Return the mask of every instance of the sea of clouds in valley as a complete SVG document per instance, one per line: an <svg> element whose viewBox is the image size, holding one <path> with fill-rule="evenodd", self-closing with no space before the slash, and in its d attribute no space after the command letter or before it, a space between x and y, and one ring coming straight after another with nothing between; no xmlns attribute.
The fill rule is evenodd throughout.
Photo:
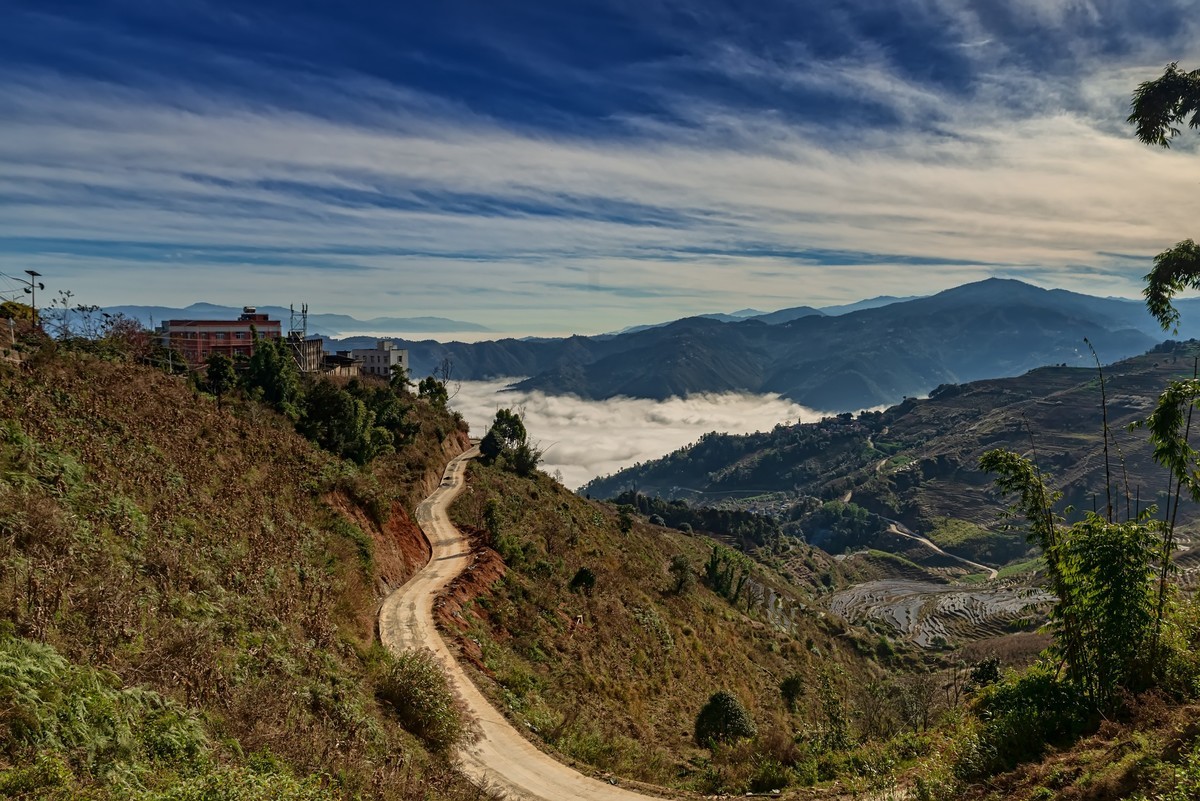
<svg viewBox="0 0 1200 801"><path fill-rule="evenodd" d="M505 391L505 387L520 379L461 382L451 403L469 422L473 436L483 436L498 408L512 408L522 411L530 438L546 450L542 468L550 474L560 470L564 484L573 489L599 475L605 475L638 462L656 458L693 441L709 431L745 433L769 429L780 423L811 422L826 414L799 405L775 395L740 393L705 393L660 401L620 397L604 401L591 401L572 396L548 395L542 392Z"/></svg>

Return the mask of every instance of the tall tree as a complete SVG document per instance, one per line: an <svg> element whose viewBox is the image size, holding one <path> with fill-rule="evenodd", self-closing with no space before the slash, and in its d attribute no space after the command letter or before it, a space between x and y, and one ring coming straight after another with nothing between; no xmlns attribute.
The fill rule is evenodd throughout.
<svg viewBox="0 0 1200 801"><path fill-rule="evenodd" d="M376 425L375 413L361 400L327 380L321 380L311 387L303 398L303 412L297 424L298 430L326 450L361 464L392 448L391 433Z"/></svg>
<svg viewBox="0 0 1200 801"><path fill-rule="evenodd" d="M206 372L205 383L209 391L217 398L218 408L223 408L223 396L237 385L237 375L232 360L224 354L215 351L209 357L206 363Z"/></svg>
<svg viewBox="0 0 1200 801"><path fill-rule="evenodd" d="M267 403L293 421L299 418L302 395L300 377L295 361L279 341L260 337L256 330L252 329L254 340L254 351L248 362L243 378L243 386L249 394Z"/></svg>
<svg viewBox="0 0 1200 801"><path fill-rule="evenodd" d="M1145 144L1169 147L1172 140L1182 132L1178 126L1185 122L1189 128L1200 129L1200 69L1189 72L1180 70L1177 62L1169 65L1160 78L1140 84L1134 92L1128 122L1135 126L1136 137ZM1200 247L1190 238L1155 256L1154 268L1146 277L1147 285L1144 291L1148 308L1165 329L1177 329L1179 314L1170 301L1179 292L1189 288L1200 289Z"/></svg>
<svg viewBox="0 0 1200 801"><path fill-rule="evenodd" d="M1173 498L1170 483L1163 518L1153 641L1156 666L1161 655L1159 651L1175 542L1175 523L1181 497L1185 491L1194 500L1200 500L1200 455L1189 444L1193 412L1200 404L1200 382L1194 378L1190 381L1174 381L1164 391L1154 412L1142 425L1149 429L1156 460L1167 468L1174 486ZM1169 65L1158 79L1141 83L1134 92L1128 122L1134 125L1137 138L1144 143L1168 148L1172 139L1182 133L1178 125L1185 123L1194 130L1200 128L1200 70L1182 71L1176 62ZM1180 314L1171 302L1176 294L1189 288L1200 289L1200 245L1188 238L1156 256L1153 269L1145 278L1147 285L1144 291L1148 309L1165 330L1177 330Z"/></svg>
<svg viewBox="0 0 1200 801"><path fill-rule="evenodd" d="M439 380L433 376L429 376L420 380L418 387L418 397L427 400L434 408L445 409L449 400L449 394L445 382Z"/></svg>
<svg viewBox="0 0 1200 801"><path fill-rule="evenodd" d="M1135 125L1137 137L1144 143L1169 147L1172 139L1182 132L1177 126L1187 120L1188 127L1195 129L1200 128L1200 69L1188 72L1179 69L1177 61L1168 66L1160 78L1140 84L1134 92L1128 122Z"/></svg>

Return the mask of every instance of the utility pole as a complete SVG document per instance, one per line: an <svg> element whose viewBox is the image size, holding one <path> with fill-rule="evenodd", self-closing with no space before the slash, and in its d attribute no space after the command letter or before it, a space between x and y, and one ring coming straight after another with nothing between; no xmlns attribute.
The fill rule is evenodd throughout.
<svg viewBox="0 0 1200 801"><path fill-rule="evenodd" d="M33 312L33 319L34 325L38 325L39 317L36 302L36 292L38 289L45 290L45 284L34 280L42 275L35 270L25 270L24 272L30 277L27 279L28 285L24 288L24 292L31 295L31 305Z"/></svg>

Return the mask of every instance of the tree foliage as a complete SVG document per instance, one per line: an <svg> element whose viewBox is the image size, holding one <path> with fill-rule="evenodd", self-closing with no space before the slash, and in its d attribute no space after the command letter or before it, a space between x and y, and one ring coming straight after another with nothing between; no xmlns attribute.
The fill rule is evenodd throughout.
<svg viewBox="0 0 1200 801"><path fill-rule="evenodd" d="M1182 133L1177 126L1187 120L1188 127L1195 129L1200 128L1200 70L1185 72L1175 62L1167 66L1160 78L1140 84L1134 92L1128 121L1135 126L1137 138L1145 144L1169 147L1171 139Z"/></svg>
<svg viewBox="0 0 1200 801"><path fill-rule="evenodd" d="M569 584L569 588L573 591L577 591L586 594L590 594L594 588L596 583L596 576L593 570L586 566L582 566L576 573Z"/></svg>
<svg viewBox="0 0 1200 801"><path fill-rule="evenodd" d="M499 459L512 456L519 447L527 442L527 432L523 422L518 414L509 409L498 409L492 425L479 446L482 458L486 463L492 463Z"/></svg>
<svg viewBox="0 0 1200 801"><path fill-rule="evenodd" d="M205 383L209 391L217 398L218 406L222 405L224 395L236 387L238 378L232 360L224 354L215 351L208 359L206 364Z"/></svg>
<svg viewBox="0 0 1200 801"><path fill-rule="evenodd" d="M691 507L682 501L672 501L630 490L619 494L611 500L620 505L626 505L640 513L651 517L658 516L665 525L687 531L698 530L735 537L747 548L769 545L779 540L782 535L780 524L774 517L740 509L727 509L707 506Z"/></svg>
<svg viewBox="0 0 1200 801"><path fill-rule="evenodd" d="M695 723L695 740L699 745L706 746L714 743L727 742L743 738L755 737L757 731L754 722L740 701L731 693L723 689L713 694L697 716Z"/></svg>
<svg viewBox="0 0 1200 801"><path fill-rule="evenodd" d="M1128 122L1134 125L1137 138L1145 144L1169 147L1172 139L1181 133L1180 124L1184 122L1192 129L1200 128L1200 70L1188 72L1180 70L1177 62L1169 65L1160 78L1140 84L1134 92ZM1154 268L1146 277L1147 286L1144 291L1149 311L1166 329L1178 328L1179 314L1170 303L1174 295L1188 288L1200 288L1200 247L1190 238L1157 255L1154 262Z"/></svg>
<svg viewBox="0 0 1200 801"><path fill-rule="evenodd" d="M261 337L254 331L254 351L248 361L242 377L242 384L248 394L266 403L291 420L298 421L301 411L300 401L302 393L300 375L294 359L280 341Z"/></svg>
<svg viewBox="0 0 1200 801"><path fill-rule="evenodd" d="M696 575L689 559L683 554L677 554L671 558L668 570L672 578L671 591L677 595L684 595L691 591L695 584Z"/></svg>
<svg viewBox="0 0 1200 801"><path fill-rule="evenodd" d="M803 674L797 673L790 674L781 681L779 687L781 696L788 711L795 713L799 700L803 697L806 683Z"/></svg>
<svg viewBox="0 0 1200 801"><path fill-rule="evenodd" d="M445 382L439 380L433 376L429 376L420 380L418 387L418 397L425 400L438 409L445 409L449 401L449 394Z"/></svg>
<svg viewBox="0 0 1200 801"><path fill-rule="evenodd" d="M751 563L748 557L723 545L715 544L712 549L709 560L706 564L704 578L707 585L715 592L736 605L750 576Z"/></svg>
<svg viewBox="0 0 1200 801"><path fill-rule="evenodd" d="M500 463L519 475L528 476L533 474L541 460L542 452L528 441L528 435L521 416L510 409L498 409L491 427L480 443L480 451L482 459L487 464Z"/></svg>
<svg viewBox="0 0 1200 801"><path fill-rule="evenodd" d="M398 450L414 441L420 429L420 423L411 418L412 407L409 395L398 389L394 383L387 386L352 379L346 386L346 391L362 403L375 417L375 425L387 432L392 447Z"/></svg>
<svg viewBox="0 0 1200 801"><path fill-rule="evenodd" d="M1018 495L1017 509L1029 521L1028 538L1043 550L1050 586L1057 598L1051 616L1056 637L1055 650L1063 657L1068 679L1096 709L1108 709L1123 689L1134 689L1143 679L1146 669L1145 648L1154 625L1150 578L1154 538L1159 526L1144 513L1141 519L1116 522L1094 513L1068 527L1052 509L1060 494L1050 490L1035 463L1019 454L997 450L986 453L979 462L983 470L997 474L996 484L1003 493Z"/></svg>
<svg viewBox="0 0 1200 801"><path fill-rule="evenodd" d="M296 427L300 433L326 450L360 464L364 464L379 455L392 449L392 434L376 424L376 415L363 401L328 380L322 380L313 385L303 397L301 415Z"/></svg>

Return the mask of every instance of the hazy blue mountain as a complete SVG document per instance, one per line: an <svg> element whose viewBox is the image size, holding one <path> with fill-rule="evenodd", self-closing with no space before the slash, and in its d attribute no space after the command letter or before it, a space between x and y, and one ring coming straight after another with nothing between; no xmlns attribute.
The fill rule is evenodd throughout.
<svg viewBox="0 0 1200 801"><path fill-rule="evenodd" d="M327 313L310 313L308 317L309 332L333 336L347 332L370 331L408 333L416 332L433 333L469 331L486 332L488 328L479 324L438 317L379 317L361 320L348 315ZM231 307L202 302L198 302L183 308L156 306L122 305L104 308L107 313L119 313L140 321L145 325L157 325L167 319L236 319L242 312L241 307ZM281 321L287 328L290 312L286 306L257 306L258 311Z"/></svg>
<svg viewBox="0 0 1200 801"><path fill-rule="evenodd" d="M767 313L749 308L729 313L711 313L696 315L692 318L681 318L686 319L702 318L727 323L734 323L752 319L757 320L770 324L781 324L803 316L818 315L823 313L815 308L805 306L800 306ZM680 321L676 320L652 324L631 326L612 333L604 334L599 336L612 336L635 333L655 328L661 328Z"/></svg>
<svg viewBox="0 0 1200 801"><path fill-rule="evenodd" d="M623 395L658 399L707 391L775 392L818 410L848 410L897 402L905 396L920 396L941 384L1020 374L1044 364L1086 365L1092 359L1082 339L1089 338L1105 362L1138 354L1167 338L1139 302L1038 288L1015 280L990 279L933 295L832 316L808 315L772 326L756 318L727 322L705 317L686 318L661 326L609 336L530 341L508 340L474 343L407 342L414 375L427 375L444 359L452 360L455 375L462 379L528 376L518 387L597 400ZM1183 336L1200 335L1200 302L1183 300Z"/></svg>
<svg viewBox="0 0 1200 801"><path fill-rule="evenodd" d="M809 306L798 306L767 313L761 313L750 318L771 325L787 323L799 318L810 316L824 316L824 312Z"/></svg>
<svg viewBox="0 0 1200 801"><path fill-rule="evenodd" d="M878 296L873 298L861 300L853 303L821 307L820 311L827 315L839 315L872 308L877 308L895 303L919 299L925 296L906 296L902 297L890 296Z"/></svg>

